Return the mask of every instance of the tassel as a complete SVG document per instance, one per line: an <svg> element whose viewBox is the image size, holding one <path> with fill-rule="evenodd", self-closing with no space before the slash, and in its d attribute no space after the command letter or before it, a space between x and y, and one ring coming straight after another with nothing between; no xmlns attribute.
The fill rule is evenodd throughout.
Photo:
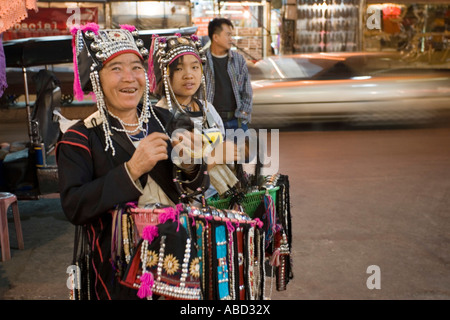
<svg viewBox="0 0 450 320"><path fill-rule="evenodd" d="M135 202L129 202L125 204L127 205L126 206L133 208L137 208L137 203Z"/></svg>
<svg viewBox="0 0 450 320"><path fill-rule="evenodd" d="M270 261L270 265L273 266L277 267L280 266L280 254L281 256L280 250L278 247L273 253L271 258Z"/></svg>
<svg viewBox="0 0 450 320"><path fill-rule="evenodd" d="M77 61L76 42L78 39L77 33L80 28L79 26L73 26L70 30L71 33L73 37L72 38L72 47L73 59L74 77L73 90L75 99L79 101L82 101L84 97L84 94L80 83L78 65Z"/></svg>
<svg viewBox="0 0 450 320"><path fill-rule="evenodd" d="M227 220L226 223L227 228L229 233L233 233L235 230L235 228L233 226L231 221Z"/></svg>
<svg viewBox="0 0 450 320"><path fill-rule="evenodd" d="M176 207L177 213L181 213L184 209L184 205L181 203L177 204Z"/></svg>
<svg viewBox="0 0 450 320"><path fill-rule="evenodd" d="M205 217L206 226L209 227L209 222L207 221L212 221L213 219L214 218L210 215L211 216L205 216L204 219Z"/></svg>
<svg viewBox="0 0 450 320"><path fill-rule="evenodd" d="M156 79L154 71L154 60L153 62L154 57L154 53L155 39L159 36L155 34L152 37L152 42L151 42L149 55L148 62L148 69L147 73L148 73L150 92L154 93L156 89L157 83L156 84Z"/></svg>
<svg viewBox="0 0 450 320"><path fill-rule="evenodd" d="M91 31L98 35L99 25L95 23L89 23L83 26L77 25L72 26L70 30L72 37L72 49L73 57L74 77L73 90L75 99L81 102L84 98L84 93L80 83L78 65L77 59L76 44L78 40L78 31L84 31L82 32Z"/></svg>
<svg viewBox="0 0 450 320"><path fill-rule="evenodd" d="M229 240L230 246L233 246L233 237L232 235L235 230L235 228L233 226L232 222L228 220L227 222L226 220L226 224L229 234L230 232L230 236Z"/></svg>
<svg viewBox="0 0 450 320"><path fill-rule="evenodd" d="M183 210L184 207L183 204L177 204L176 207L176 219L178 220L177 231L176 229L177 233L179 231L180 223L179 215Z"/></svg>
<svg viewBox="0 0 450 320"><path fill-rule="evenodd" d="M151 225L144 227L142 234L142 238L150 243L159 235L157 226Z"/></svg>
<svg viewBox="0 0 450 320"><path fill-rule="evenodd" d="M154 278L152 273L147 272L141 275L140 280L141 284L137 294L139 298L144 299L152 296L152 287L154 282Z"/></svg>
<svg viewBox="0 0 450 320"><path fill-rule="evenodd" d="M259 218L255 218L254 220L256 224L258 227L258 228L262 228L264 224Z"/></svg>

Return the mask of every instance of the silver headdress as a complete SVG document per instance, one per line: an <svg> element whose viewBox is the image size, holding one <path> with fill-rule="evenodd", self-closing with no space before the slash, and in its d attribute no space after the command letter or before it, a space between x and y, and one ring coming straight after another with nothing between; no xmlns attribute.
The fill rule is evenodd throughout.
<svg viewBox="0 0 450 320"><path fill-rule="evenodd" d="M106 145L105 152L110 148L114 156L115 152L111 139L112 133L107 115L108 111L105 103L103 91L100 83L99 72L108 61L121 54L126 53L135 53L143 62L148 56L148 51L144 46L144 41L138 37L138 31L134 26L126 25L122 25L120 29L108 29L100 30L98 25L94 23L90 23L84 26L72 28L73 40L74 82L74 95L77 100L82 100L84 94L93 92L96 98L98 111L99 111L103 129L105 133ZM149 84L148 78L146 73L146 88L143 100L143 108L135 131L143 130L143 124L147 122L150 116ZM126 131L125 129L112 127L115 131Z"/></svg>
<svg viewBox="0 0 450 320"><path fill-rule="evenodd" d="M164 92L168 105L170 111L172 111L173 104L182 112L184 112L175 97L170 84L168 68L171 63L181 56L190 54L196 56L203 65L206 61L206 56L200 41L196 35L188 36L183 36L180 34L176 34L173 36L164 37L154 36L150 48L149 67L149 76L154 75L150 80L150 90L154 94L158 83L162 80L164 87ZM201 94L204 99L204 108L206 108L206 91L205 78L202 71L202 77L201 84L203 92Z"/></svg>

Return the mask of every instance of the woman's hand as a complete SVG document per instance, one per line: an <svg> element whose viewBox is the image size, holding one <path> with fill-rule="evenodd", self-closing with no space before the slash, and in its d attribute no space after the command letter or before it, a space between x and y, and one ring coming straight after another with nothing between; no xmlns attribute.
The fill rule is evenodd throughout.
<svg viewBox="0 0 450 320"><path fill-rule="evenodd" d="M136 150L130 160L126 164L129 172L131 176L134 181L136 180L144 174L152 170L157 163L159 161L168 159L167 144L168 137L166 134L155 132L149 135L141 140Z"/></svg>

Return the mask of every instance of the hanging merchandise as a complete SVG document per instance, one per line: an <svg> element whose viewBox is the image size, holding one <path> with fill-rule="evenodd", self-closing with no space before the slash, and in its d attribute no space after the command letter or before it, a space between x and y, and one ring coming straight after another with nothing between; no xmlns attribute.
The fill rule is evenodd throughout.
<svg viewBox="0 0 450 320"><path fill-rule="evenodd" d="M394 34L402 32L401 31L401 22L402 20L400 16L402 11L400 6L392 5L388 5L384 7L382 11L383 15L383 29L386 33L390 34Z"/></svg>
<svg viewBox="0 0 450 320"><path fill-rule="evenodd" d="M306 0L300 0L298 7L297 28L296 33L297 41L295 48L295 52L335 52L356 51L357 47L357 35L359 16L359 1L351 0L347 1L333 0L327 0L322 2Z"/></svg>
<svg viewBox="0 0 450 320"><path fill-rule="evenodd" d="M269 197L270 193L266 192L264 199L264 204L259 207L255 213L254 218L262 219L265 236L265 254L269 261L267 274L271 274L276 280L276 291L283 291L287 289L287 285L293 277L293 266L291 253L292 247L292 239L290 203L290 198L289 179L287 175L278 174L266 177L264 185L267 191L276 190L276 197Z"/></svg>
<svg viewBox="0 0 450 320"><path fill-rule="evenodd" d="M293 277L291 250L292 241L291 222L289 180L287 175L277 174L264 177L264 180L257 190L252 190L245 192L234 190L234 193L223 199L209 200L208 204L216 208L232 210L240 210L248 214L250 218L259 220L263 223L262 228L264 232L264 249L268 264L268 269L266 274L272 276L272 280L276 279L276 290L281 291L286 290L287 284Z"/></svg>
<svg viewBox="0 0 450 320"><path fill-rule="evenodd" d="M181 203L175 207L160 207L150 204L145 208L141 208L130 202L126 207L117 209L113 213L115 223L113 233L115 241L112 248L112 255L121 284L136 289L137 296L142 299L155 299L160 298L182 300L258 300L265 299L265 266L264 233L260 219L252 219L245 213L233 210L220 210L212 207L200 208Z"/></svg>

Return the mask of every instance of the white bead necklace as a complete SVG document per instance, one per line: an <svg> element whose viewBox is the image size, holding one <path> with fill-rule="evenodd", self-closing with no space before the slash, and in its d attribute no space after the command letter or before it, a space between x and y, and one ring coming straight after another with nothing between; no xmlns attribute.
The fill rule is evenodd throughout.
<svg viewBox="0 0 450 320"><path fill-rule="evenodd" d="M113 126L110 127L115 130L120 132L124 132L128 134L133 134L139 131L143 131L144 130L143 126L144 122L141 116L138 120L138 123L127 123L125 122L117 116L112 113L108 110L109 115L111 116L120 122L123 127L123 128L117 128ZM133 130L129 130L124 128L126 127L137 127Z"/></svg>

